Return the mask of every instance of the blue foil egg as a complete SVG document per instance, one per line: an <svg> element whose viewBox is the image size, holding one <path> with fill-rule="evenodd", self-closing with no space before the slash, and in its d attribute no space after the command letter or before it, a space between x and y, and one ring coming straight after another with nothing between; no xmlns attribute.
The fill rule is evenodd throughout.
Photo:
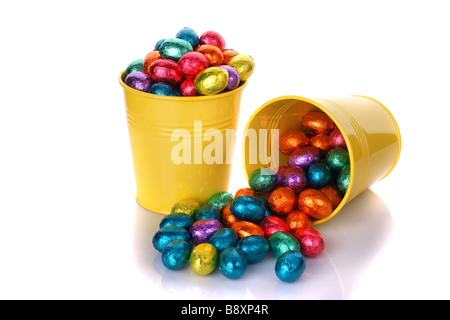
<svg viewBox="0 0 450 320"><path fill-rule="evenodd" d="M160 223L159 227L162 228L171 226L175 226L180 227L188 231L194 222L192 218L187 214L179 212L175 212L168 215L163 218Z"/></svg>
<svg viewBox="0 0 450 320"><path fill-rule="evenodd" d="M328 165L324 163L319 163L312 165L308 170L308 180L311 185L315 188L322 188L330 184L332 180L333 177L332 172Z"/></svg>
<svg viewBox="0 0 450 320"><path fill-rule="evenodd" d="M171 227L166 227L162 228L156 232L153 238L152 242L154 247L157 251L162 252L166 245L167 245L172 241L178 239L184 240L189 243L190 239L189 233L183 228L174 226L169 226Z"/></svg>
<svg viewBox="0 0 450 320"><path fill-rule="evenodd" d="M160 39L155 45L154 50L159 50L160 47L162 43L166 40L168 39Z"/></svg>
<svg viewBox="0 0 450 320"><path fill-rule="evenodd" d="M258 235L253 235L241 239L237 242L235 247L240 250L245 256L248 263L255 263L260 261L264 259L268 255L269 251L269 243L267 239L262 236Z"/></svg>
<svg viewBox="0 0 450 320"><path fill-rule="evenodd" d="M219 259L218 263L219 269L224 276L230 279L237 279L243 276L247 268L247 262L244 254L239 250L235 248L227 248L220 253Z"/></svg>
<svg viewBox="0 0 450 320"><path fill-rule="evenodd" d="M227 228L222 228L213 234L209 241L209 243L213 245L219 253L227 248L234 247L238 239L237 235L234 230Z"/></svg>
<svg viewBox="0 0 450 320"><path fill-rule="evenodd" d="M196 221L208 219L220 220L221 215L220 214L220 209L217 207L211 204L205 204L198 209L195 219Z"/></svg>
<svg viewBox="0 0 450 320"><path fill-rule="evenodd" d="M259 224L265 216L266 210L263 204L259 200L251 196L247 196L243 195L245 196L240 196L235 198L231 203L230 210L235 217L240 220L248 221L257 224Z"/></svg>
<svg viewBox="0 0 450 320"><path fill-rule="evenodd" d="M261 202L264 206L265 210L265 213L264 217L271 216L273 216L277 214L270 208L270 204L269 204L268 200L260 196L257 196L256 199Z"/></svg>
<svg viewBox="0 0 450 320"><path fill-rule="evenodd" d="M179 31L176 35L176 38L184 40L190 43L194 50L198 45L199 43L199 37L195 30L192 30L194 29L187 27L185 27Z"/></svg>
<svg viewBox="0 0 450 320"><path fill-rule="evenodd" d="M306 263L304 256L302 255L300 251L288 251L280 256L277 260L275 266L275 272L277 276L281 281L288 282L293 282L297 280L305 271Z"/></svg>
<svg viewBox="0 0 450 320"><path fill-rule="evenodd" d="M178 90L173 86L162 82L158 82L153 84L148 92L154 94L164 96L180 96L180 94Z"/></svg>
<svg viewBox="0 0 450 320"><path fill-rule="evenodd" d="M351 169L350 165L346 165L339 174L337 180L337 186L339 190L342 194L345 194L349 185L350 179Z"/></svg>
<svg viewBox="0 0 450 320"><path fill-rule="evenodd" d="M178 270L183 268L187 264L192 248L191 244L181 239L177 239L172 241L163 249L161 259L162 257L162 262L164 266L171 270Z"/></svg>

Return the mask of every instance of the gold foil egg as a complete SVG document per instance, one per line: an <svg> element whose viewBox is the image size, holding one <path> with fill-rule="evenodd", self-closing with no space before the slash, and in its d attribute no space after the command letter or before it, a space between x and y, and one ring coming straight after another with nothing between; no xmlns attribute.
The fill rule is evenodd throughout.
<svg viewBox="0 0 450 320"><path fill-rule="evenodd" d="M246 81L252 74L254 70L255 66L254 60L248 55L239 54L230 59L228 63L228 65L235 69L238 73L241 81Z"/></svg>
<svg viewBox="0 0 450 320"><path fill-rule="evenodd" d="M227 87L229 77L228 73L225 69L217 67L211 67L201 71L195 78L194 82L197 90L200 94L205 95L213 95L219 93Z"/></svg>

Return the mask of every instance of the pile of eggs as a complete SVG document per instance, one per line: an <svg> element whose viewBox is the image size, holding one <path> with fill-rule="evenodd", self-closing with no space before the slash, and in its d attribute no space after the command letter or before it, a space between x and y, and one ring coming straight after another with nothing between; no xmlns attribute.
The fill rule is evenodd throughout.
<svg viewBox="0 0 450 320"><path fill-rule="evenodd" d="M310 112L303 117L302 124L304 130L290 130L280 135L280 151L288 155L288 163L275 173L268 168L257 169L249 177L249 188L239 189L234 195L228 192L220 192L213 195L203 206L194 200L182 200L175 203L170 214L163 218L153 240L153 247L160 252L163 265L172 270L180 270L188 263L193 273L204 276L209 274L218 268L225 277L232 279L240 278L245 274L248 265L261 261L271 254L275 259L275 274L281 281L292 282L300 278L306 267L306 257L312 258L321 255L326 245L320 232L310 226L314 220L326 218L339 205L348 187L350 172L350 162L345 140L333 121L323 112Z"/></svg>
<svg viewBox="0 0 450 320"><path fill-rule="evenodd" d="M147 54L144 59L139 59L129 64L124 73L124 82L129 86L137 90L164 96L191 96L212 95L236 89L250 77L253 72L255 65L253 60L249 55L240 54L232 49L226 49L226 44L223 36L214 31L207 31L199 36L193 29L186 27L178 32L174 38L159 40L156 44L154 50Z"/></svg>

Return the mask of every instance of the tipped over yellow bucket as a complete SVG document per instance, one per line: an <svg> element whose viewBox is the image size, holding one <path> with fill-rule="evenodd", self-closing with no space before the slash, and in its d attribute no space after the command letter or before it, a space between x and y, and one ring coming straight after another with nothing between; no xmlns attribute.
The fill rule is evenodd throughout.
<svg viewBox="0 0 450 320"><path fill-rule="evenodd" d="M180 200L192 199L204 204L215 193L228 190L231 168L231 161L234 149L234 133L237 129L240 107L241 94L247 83L234 90L210 96L184 97L161 96L136 90L123 83L123 71L119 77L119 82L124 89L125 103L137 191L136 200L145 208L158 213L169 214L174 203ZM221 151L221 160L216 157L216 151ZM213 161L204 156L210 154L214 157ZM212 149L211 144L217 147Z"/></svg>
<svg viewBox="0 0 450 320"><path fill-rule="evenodd" d="M343 206L365 190L375 182L382 179L392 171L396 164L400 155L401 141L399 128L393 116L383 104L371 98L363 96L353 96L345 98L329 99L312 99L296 96L283 96L269 101L255 111L248 121L245 132L247 133L250 129L258 131L262 129L269 131L273 129L279 129L280 135L289 130L303 130L302 123L303 116L312 111L323 111L335 122L345 139L349 153L351 170L350 181L347 191L339 206L326 218L314 221L313 224L318 224L328 220L338 213ZM257 161L250 161L250 150L247 135L244 135L243 146L243 157L244 169L247 179L252 172L259 168L268 166L266 159L257 158ZM286 164L288 156L278 151L279 165ZM269 136L267 140L267 157L271 158L271 141Z"/></svg>

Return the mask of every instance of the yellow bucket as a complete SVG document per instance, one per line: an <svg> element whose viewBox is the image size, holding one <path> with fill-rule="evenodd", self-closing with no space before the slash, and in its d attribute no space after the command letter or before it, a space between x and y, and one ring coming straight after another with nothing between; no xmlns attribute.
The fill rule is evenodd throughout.
<svg viewBox="0 0 450 320"><path fill-rule="evenodd" d="M267 102L254 112L247 124L242 147L244 169L247 179L252 172L261 167L267 167L271 156L271 136L267 135L266 146L266 158L257 157L250 161L250 150L246 133L251 129L257 132L261 129L270 130L279 129L279 135L288 130L303 129L301 120L306 113L313 111L321 111L326 113L335 123L340 130L345 139L349 153L351 169L349 187L339 206L326 218L314 221L313 224L319 224L330 219L338 213L342 207L377 181L382 179L392 171L399 158L401 146L401 140L399 128L391 112L382 104L374 99L363 96L353 96L345 98L329 99L312 99L296 96L282 96ZM286 164L288 156L278 151L279 165Z"/></svg>
<svg viewBox="0 0 450 320"><path fill-rule="evenodd" d="M161 96L135 90L124 83L123 72L120 73L119 83L123 87L137 191L136 198L139 204L151 211L164 214L170 213L172 207L178 200L193 199L204 204L215 193L228 190L235 139L234 134L237 128L240 108L241 95L246 83L234 90L212 96L182 97ZM215 162L211 163L211 157L204 157L206 153L213 156ZM223 156L221 160L215 157L218 151ZM222 144L216 139L222 139Z"/></svg>

